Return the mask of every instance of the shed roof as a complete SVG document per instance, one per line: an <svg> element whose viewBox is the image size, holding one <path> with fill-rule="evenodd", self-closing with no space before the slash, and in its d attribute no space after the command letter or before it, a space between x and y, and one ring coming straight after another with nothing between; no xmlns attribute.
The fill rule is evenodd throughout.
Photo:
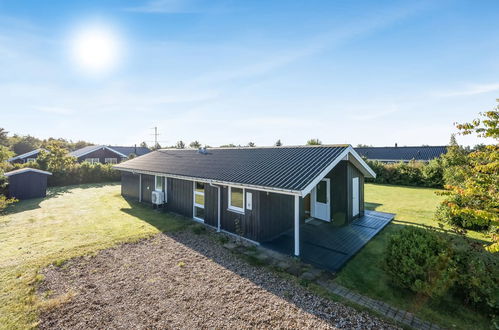
<svg viewBox="0 0 499 330"><path fill-rule="evenodd" d="M321 179L341 160L351 153L357 160L356 164L367 177L374 177L374 173L350 145L323 145L321 146L298 146L242 148L218 148L208 149L204 152L193 149L161 149L119 164L114 166L118 170L141 172L146 172L211 181L218 183L235 184L253 187L270 188L277 190L284 190L294 193L307 191L317 178Z"/></svg>
<svg viewBox="0 0 499 330"><path fill-rule="evenodd" d="M52 175L52 173L50 172L45 171L37 169L31 168L22 168L20 169L4 173L5 176L7 177L16 175L28 172L34 172L47 175Z"/></svg>
<svg viewBox="0 0 499 330"><path fill-rule="evenodd" d="M43 150L43 151L47 151L47 150L42 148L38 148L38 149L33 150L26 153L24 153L8 159L7 161L11 162L12 161L19 159L27 158L31 156L35 155L39 153Z"/></svg>
<svg viewBox="0 0 499 330"><path fill-rule="evenodd" d="M368 159L374 160L395 161L409 161L411 160L428 161L439 157L447 152L447 146L410 146L408 147L368 147L354 148L360 155Z"/></svg>

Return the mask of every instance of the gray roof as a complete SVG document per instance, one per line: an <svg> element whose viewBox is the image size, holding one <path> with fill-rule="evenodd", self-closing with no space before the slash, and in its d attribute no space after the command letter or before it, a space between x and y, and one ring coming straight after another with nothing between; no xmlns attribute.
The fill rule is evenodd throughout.
<svg viewBox="0 0 499 330"><path fill-rule="evenodd" d="M47 151L46 149L40 148L39 148L20 155L18 155L14 157L8 159L7 161L11 162L12 161L19 159L21 159L28 158L28 157L36 155L42 151L42 150Z"/></svg>
<svg viewBox="0 0 499 330"><path fill-rule="evenodd" d="M38 169L30 168L23 168L4 173L5 176L8 177L24 173L29 172L34 172L46 175L52 175L52 173L47 171L43 171Z"/></svg>
<svg viewBox="0 0 499 330"><path fill-rule="evenodd" d="M91 146L87 146L76 150L70 153L70 155L78 158L83 156L94 151L98 150L102 148L106 148L117 153L118 154L123 157L127 157L134 152L138 156L140 156L150 152L149 148L141 147L134 147L116 146L94 145Z"/></svg>
<svg viewBox="0 0 499 330"><path fill-rule="evenodd" d="M127 156L131 154L135 154L137 156L142 156L152 151L149 148L145 147L139 147L141 146L136 147L132 146L131 147L125 146L108 146L108 147L121 153Z"/></svg>
<svg viewBox="0 0 499 330"><path fill-rule="evenodd" d="M439 157L447 152L447 146L410 146L408 147L369 147L353 148L363 157L373 160L396 161L409 161L411 160L428 161Z"/></svg>
<svg viewBox="0 0 499 330"><path fill-rule="evenodd" d="M293 191L302 191L334 163L350 152L356 153L349 145L325 145L323 146L297 146L242 148L218 148L208 149L204 153L194 149L161 149L133 159L114 166L117 170L140 171L221 182L272 188ZM366 164L367 171L373 171Z"/></svg>

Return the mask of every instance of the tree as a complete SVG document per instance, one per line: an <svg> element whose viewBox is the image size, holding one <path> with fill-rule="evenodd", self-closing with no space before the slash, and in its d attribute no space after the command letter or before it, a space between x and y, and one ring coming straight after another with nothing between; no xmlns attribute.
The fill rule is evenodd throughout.
<svg viewBox="0 0 499 330"><path fill-rule="evenodd" d="M201 143L198 141L196 140L194 141L189 144L190 148L199 149L201 147Z"/></svg>
<svg viewBox="0 0 499 330"><path fill-rule="evenodd" d="M162 148L160 144L158 143L156 143L152 148L151 146L151 150L155 151L153 150L158 150Z"/></svg>
<svg viewBox="0 0 499 330"><path fill-rule="evenodd" d="M250 147L256 147L256 144L255 143L250 141L247 146Z"/></svg>
<svg viewBox="0 0 499 330"><path fill-rule="evenodd" d="M0 145L4 146L8 146L9 144L8 133L4 128L0 128Z"/></svg>
<svg viewBox="0 0 499 330"><path fill-rule="evenodd" d="M40 147L42 142L38 139L34 137L29 135L23 136L14 135L11 139L11 149L18 155L34 150Z"/></svg>
<svg viewBox="0 0 499 330"><path fill-rule="evenodd" d="M221 148L227 148L236 147L236 145L231 143L230 144L220 145Z"/></svg>
<svg viewBox="0 0 499 330"><path fill-rule="evenodd" d="M0 146L0 165L2 164L10 158L14 156L14 154L8 147L1 145Z"/></svg>
<svg viewBox="0 0 499 330"><path fill-rule="evenodd" d="M280 139L279 139L275 142L275 146L278 147L283 145Z"/></svg>
<svg viewBox="0 0 499 330"><path fill-rule="evenodd" d="M175 148L180 149L184 149L185 147L185 143L181 140L177 142L175 146Z"/></svg>
<svg viewBox="0 0 499 330"><path fill-rule="evenodd" d="M316 139L310 139L307 141L307 145L322 145L322 143L319 139L315 138Z"/></svg>
<svg viewBox="0 0 499 330"><path fill-rule="evenodd" d="M439 207L436 214L439 219L457 228L492 229L499 227L499 214L498 210L499 198L499 104L493 110L480 114L482 118L476 119L471 122L456 125L462 135L475 134L479 137L491 138L496 140L496 144L487 145L466 155L464 164L458 166L463 181L454 185L445 185L446 192L442 193L446 198ZM489 249L499 251L499 246L497 233L492 233L494 244Z"/></svg>
<svg viewBox="0 0 499 330"><path fill-rule="evenodd" d="M148 148L148 146L146 142L144 141L140 143L140 147L147 148Z"/></svg>
<svg viewBox="0 0 499 330"><path fill-rule="evenodd" d="M63 147L62 143L56 141L52 141L47 147L48 153L42 150L39 155L37 159L37 163L41 170L47 170L51 172L62 172L67 171L68 168L77 163L77 161L75 157L69 155L68 150Z"/></svg>

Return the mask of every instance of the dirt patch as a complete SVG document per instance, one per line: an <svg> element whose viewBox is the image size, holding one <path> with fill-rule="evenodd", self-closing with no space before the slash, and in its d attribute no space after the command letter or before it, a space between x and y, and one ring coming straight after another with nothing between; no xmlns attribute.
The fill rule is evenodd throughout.
<svg viewBox="0 0 499 330"><path fill-rule="evenodd" d="M151 239L132 244L125 244L103 251L95 256L75 259L60 267L51 266L44 270L45 280L39 288L39 294L46 299L54 299L73 291L71 299L53 308L42 311L40 328L138 328L311 328L320 329L340 327L347 328L392 328L394 327L366 313L316 296L298 285L280 278L268 270L250 265L212 240L209 235L197 235L190 232L173 234L160 234Z"/></svg>

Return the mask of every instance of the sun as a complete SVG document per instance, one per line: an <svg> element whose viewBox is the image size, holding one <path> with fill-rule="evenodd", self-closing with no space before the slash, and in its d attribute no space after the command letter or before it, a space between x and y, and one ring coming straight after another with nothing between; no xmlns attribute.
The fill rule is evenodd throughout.
<svg viewBox="0 0 499 330"><path fill-rule="evenodd" d="M90 74L100 74L109 72L117 66L122 54L122 47L118 35L113 30L108 27L102 26L89 26L81 29L74 34L71 39L71 51L73 60L78 66L83 71Z"/></svg>

